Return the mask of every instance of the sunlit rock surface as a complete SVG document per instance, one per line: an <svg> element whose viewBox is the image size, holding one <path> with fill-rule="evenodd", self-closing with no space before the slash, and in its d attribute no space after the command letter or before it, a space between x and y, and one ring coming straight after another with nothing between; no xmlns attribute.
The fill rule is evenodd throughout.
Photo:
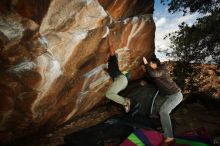
<svg viewBox="0 0 220 146"><path fill-rule="evenodd" d="M117 20L126 19L124 18L131 17L137 15L148 13L153 13L153 9L154 1L152 0L145 0L147 1L139 0L99 0L100 4L106 9L108 13L110 13L113 18Z"/></svg>
<svg viewBox="0 0 220 146"><path fill-rule="evenodd" d="M110 78L104 70L108 56L108 46L107 41L109 32L112 32L114 45L119 56L119 62L121 70L132 70L138 75L138 69L143 55L150 56L154 51L154 41L155 25L152 17L153 5L153 0L145 2L144 0L136 1L130 0L126 1L90 0L14 0L10 1L4 0L0 0L0 96L0 141L2 142L29 135L39 131L44 131L51 130L74 117L91 109L105 99L104 94L110 82Z"/></svg>

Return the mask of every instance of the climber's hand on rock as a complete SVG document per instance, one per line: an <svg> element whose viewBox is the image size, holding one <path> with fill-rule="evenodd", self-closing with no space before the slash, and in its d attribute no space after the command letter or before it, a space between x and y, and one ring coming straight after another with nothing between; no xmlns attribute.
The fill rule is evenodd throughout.
<svg viewBox="0 0 220 146"><path fill-rule="evenodd" d="M113 44L112 38L112 34L110 33L108 41L109 45L110 53L111 56L115 55L115 50Z"/></svg>

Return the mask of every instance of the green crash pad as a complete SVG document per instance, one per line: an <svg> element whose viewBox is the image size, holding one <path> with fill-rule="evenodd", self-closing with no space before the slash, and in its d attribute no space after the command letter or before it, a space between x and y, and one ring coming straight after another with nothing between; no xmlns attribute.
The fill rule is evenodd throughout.
<svg viewBox="0 0 220 146"><path fill-rule="evenodd" d="M212 145L208 144L196 141L191 140L187 140L178 138L175 138L175 144L186 144L190 146L210 146Z"/></svg>

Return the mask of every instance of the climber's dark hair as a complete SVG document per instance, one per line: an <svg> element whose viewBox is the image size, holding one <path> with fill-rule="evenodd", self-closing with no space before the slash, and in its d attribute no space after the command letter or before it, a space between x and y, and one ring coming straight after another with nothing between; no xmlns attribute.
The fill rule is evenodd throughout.
<svg viewBox="0 0 220 146"><path fill-rule="evenodd" d="M160 66L161 64L160 60L157 58L151 58L149 62L151 62L155 64L157 64L157 66Z"/></svg>

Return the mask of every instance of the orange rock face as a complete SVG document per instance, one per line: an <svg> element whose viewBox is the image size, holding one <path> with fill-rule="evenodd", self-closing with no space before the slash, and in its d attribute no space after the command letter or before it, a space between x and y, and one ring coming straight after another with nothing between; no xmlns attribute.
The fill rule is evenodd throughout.
<svg viewBox="0 0 220 146"><path fill-rule="evenodd" d="M154 53L154 39L155 25L152 17L153 1L136 1L130 0L126 1L88 0L53 0L47 1L37 0L19 0L10 2L3 0L0 3L0 64L0 93L1 97L0 102L0 141L7 141L34 133L40 129L51 130L72 118L91 109L96 105L105 99L104 93L110 82L110 78L105 71L108 55L108 45L107 40L110 33L113 35L113 44L119 56L120 70L136 70L140 66L142 55L149 56Z"/></svg>

